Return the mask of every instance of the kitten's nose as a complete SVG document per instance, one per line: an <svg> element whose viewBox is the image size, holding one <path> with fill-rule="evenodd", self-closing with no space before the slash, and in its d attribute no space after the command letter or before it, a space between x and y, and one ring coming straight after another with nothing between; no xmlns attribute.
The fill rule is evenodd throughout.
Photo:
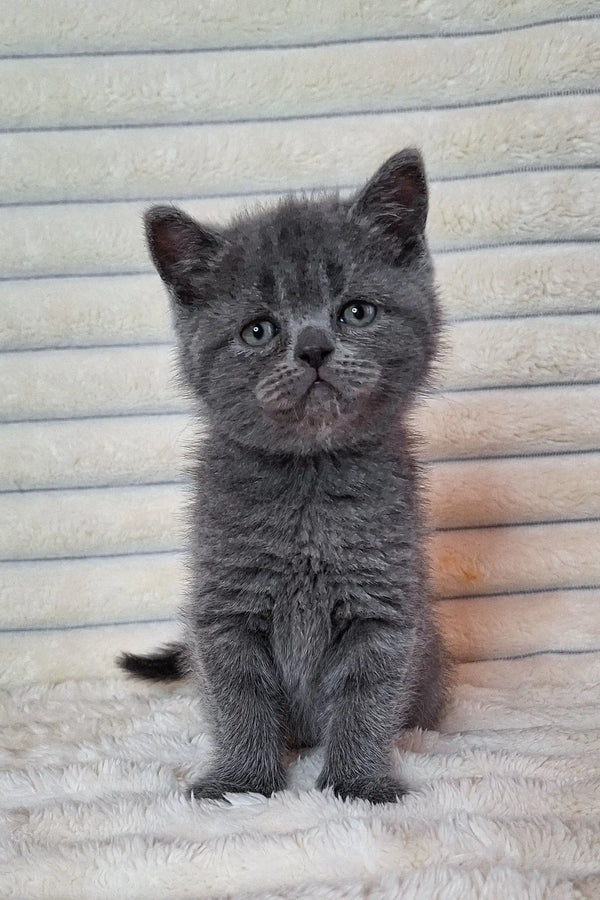
<svg viewBox="0 0 600 900"><path fill-rule="evenodd" d="M302 331L298 337L295 352L295 358L301 360L318 370L328 356L330 356L335 347L332 337L325 330L313 326L309 326Z"/></svg>

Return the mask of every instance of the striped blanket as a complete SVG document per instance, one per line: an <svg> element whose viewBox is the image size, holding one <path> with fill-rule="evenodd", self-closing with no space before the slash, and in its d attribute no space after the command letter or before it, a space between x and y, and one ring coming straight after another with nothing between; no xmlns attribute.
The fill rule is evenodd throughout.
<svg viewBox="0 0 600 900"><path fill-rule="evenodd" d="M582 0L321 2L142 0L3 0L0 42L0 506L0 897L222 897L359 898L598 897L600 889L600 5ZM410 732L398 743L396 763L415 792L396 807L347 804L313 790L319 751L292 764L290 790L269 800L241 795L227 805L189 800L180 789L204 765L211 746L201 698L187 685L147 686L126 681L113 666L118 650L144 651L174 636L185 583L184 456L201 429L175 385L173 343L166 298L144 248L140 214L153 201L174 201L189 213L214 222L290 190L354 189L390 154L408 144L422 148L431 182L429 233L447 326L434 386L413 411L427 465L432 567L439 620L459 664L454 702L439 734Z"/></svg>

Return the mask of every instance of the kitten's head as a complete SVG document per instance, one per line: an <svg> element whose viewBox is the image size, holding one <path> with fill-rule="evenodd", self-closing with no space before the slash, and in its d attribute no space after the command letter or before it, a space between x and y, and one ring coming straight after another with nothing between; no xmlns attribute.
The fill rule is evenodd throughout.
<svg viewBox="0 0 600 900"><path fill-rule="evenodd" d="M344 449L378 437L395 414L406 405L425 378L435 349L439 320L431 263L424 236L427 209L427 188L422 159L415 150L405 150L391 157L359 193L348 201L333 197L317 200L284 199L276 208L237 220L227 229L218 230L201 225L173 207L155 207L146 214L147 240L156 268L170 290L183 373L196 396L201 399L214 426L233 440L255 448L307 454L326 449Z"/></svg>

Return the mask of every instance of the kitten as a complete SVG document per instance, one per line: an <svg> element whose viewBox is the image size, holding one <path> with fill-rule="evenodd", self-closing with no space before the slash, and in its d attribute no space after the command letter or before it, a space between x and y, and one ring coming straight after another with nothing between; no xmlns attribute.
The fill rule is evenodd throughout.
<svg viewBox="0 0 600 900"><path fill-rule="evenodd" d="M378 803L397 800L405 790L391 772L391 742L402 728L436 726L443 706L447 681L445 656L431 615L418 496L417 471L405 422L411 400L426 378L436 346L440 320L425 232L428 188L419 152L406 149L390 158L358 194L347 201L335 196L319 200L286 199L273 209L239 219L225 230L204 227L173 207L155 207L146 214L147 237L153 261L171 296L182 371L209 424L209 436L197 451L191 539L192 578L183 641L143 658L126 653L119 661L126 670L149 678L195 677L214 707L217 755L211 770L191 788L196 797L219 798L226 792L254 791L267 795L284 788L283 749L325 744L325 763L317 783L343 797L359 797Z"/></svg>

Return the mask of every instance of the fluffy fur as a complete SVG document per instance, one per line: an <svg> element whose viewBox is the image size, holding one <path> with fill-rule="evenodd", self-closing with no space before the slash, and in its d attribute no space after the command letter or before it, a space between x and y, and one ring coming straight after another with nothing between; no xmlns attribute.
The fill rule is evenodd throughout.
<svg viewBox="0 0 600 900"><path fill-rule="evenodd" d="M191 581L184 642L145 659L126 655L120 664L146 677L194 675L213 702L218 754L210 771L192 787L196 797L220 797L227 792L255 791L268 795L284 787L283 749L325 744L325 762L317 783L341 796L387 803L403 795L403 785L391 775L391 741L404 727L434 727L442 710L446 680L442 648L431 615L418 499L417 472L404 419L411 401L426 378L437 345L439 314L425 232L427 191L422 159L411 149L393 156L354 199L285 200L275 208L238 220L225 232L203 227L174 208L158 207L146 214L147 234L153 260L171 295L183 375L210 423L209 435L194 461L196 497L191 518Z"/></svg>

